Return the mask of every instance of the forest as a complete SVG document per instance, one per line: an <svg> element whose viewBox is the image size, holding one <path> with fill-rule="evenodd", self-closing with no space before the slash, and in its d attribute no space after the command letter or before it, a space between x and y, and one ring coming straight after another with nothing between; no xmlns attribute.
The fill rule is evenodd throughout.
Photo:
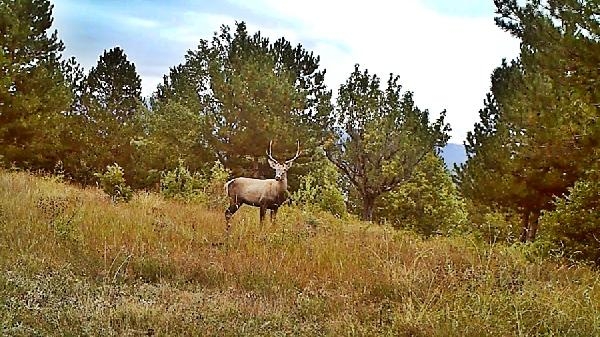
<svg viewBox="0 0 600 337"><path fill-rule="evenodd" d="M598 335L600 276L600 90L600 2L596 0L494 0L496 26L520 40L519 57L501 61L493 72L477 121L465 142L467 161L447 168L440 155L451 130L444 111L433 113L417 104L396 73L383 78L358 64L339 88L328 88L319 55L282 37L274 40L249 30L244 22L223 26L209 38L199 37L197 48L188 50L182 63L172 66L150 97L142 97L140 75L121 47L104 50L94 67L85 72L75 57L64 59L60 32L53 29L53 5L47 0L0 0L0 269L0 333L7 335L384 335L429 336ZM226 197L222 185L233 177L273 178L266 151L271 147L274 158L282 161L295 155L299 141L301 152L288 172L289 194L277 222L258 223L258 210L248 206L234 218L232 231L225 232Z"/></svg>

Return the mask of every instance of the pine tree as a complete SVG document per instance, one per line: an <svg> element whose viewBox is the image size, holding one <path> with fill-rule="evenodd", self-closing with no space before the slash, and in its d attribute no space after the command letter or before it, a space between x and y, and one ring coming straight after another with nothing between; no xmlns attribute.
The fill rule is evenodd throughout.
<svg viewBox="0 0 600 337"><path fill-rule="evenodd" d="M71 98L71 94L61 71L61 53L64 48L62 43L58 38L57 32L49 33L52 22L52 6L49 1L30 0L26 1L0 1L0 154L6 162L11 162L33 168L47 169L52 167L59 156L56 146L58 134L56 126L61 124L63 113L68 110Z"/></svg>
<svg viewBox="0 0 600 337"><path fill-rule="evenodd" d="M91 69L87 77L86 90L86 97L91 109L97 109L99 114L107 114L121 123L126 122L131 119L140 111L142 102L141 91L141 80L136 71L135 65L128 60L123 50L119 46L104 52L99 59L96 66Z"/></svg>
<svg viewBox="0 0 600 337"><path fill-rule="evenodd" d="M116 162L124 169L126 181L134 187L145 186L145 169L137 164L142 154L137 147L137 140L142 136L141 119L146 114L141 95L141 81L133 63L128 60L123 50L119 46L103 53L100 57L96 66L91 69L83 84L82 113L85 117L84 121L87 131L84 135L84 142L87 146L86 153L87 161L94 172L102 172L106 166Z"/></svg>
<svg viewBox="0 0 600 337"><path fill-rule="evenodd" d="M172 69L169 75L159 87L152 100L153 114L173 113L185 115L189 112L194 116L194 128L199 131L195 151L201 158L213 154L236 175L262 177L271 176L271 170L266 162L265 153L270 141L274 141L273 146L274 156L283 158L294 154L297 140L301 140L304 157L309 156L317 144L322 141L331 105L331 93L324 84L324 70L319 70L319 58L308 52L300 45L293 48L289 42L282 38L272 42L258 32L252 35L247 32L246 25L242 22L236 24L234 33L228 26L223 26L211 41L201 40L197 49L187 53L185 63ZM290 185L297 186L297 174L290 174ZM174 144L180 148L189 148L192 144ZM178 109L162 110L168 106L174 107L175 101Z"/></svg>
<svg viewBox="0 0 600 337"><path fill-rule="evenodd" d="M520 58L510 67L504 65L495 72L501 76L492 77L492 94L495 111L493 115L482 114L482 121L468 140L467 149L470 153L469 160L460 176L463 190L470 193L481 201L493 202L509 207L523 215L522 241L535 239L540 211L554 209L553 198L568 193L569 189L598 158L595 150L600 142L600 129L597 122L599 93L595 84L600 58L599 32L597 17L590 14L598 13L598 4L594 1L527 1L523 6L512 0L496 0L498 25L522 40ZM480 133L490 123L484 119L493 116L494 129L489 132ZM486 188L495 184L495 188Z"/></svg>

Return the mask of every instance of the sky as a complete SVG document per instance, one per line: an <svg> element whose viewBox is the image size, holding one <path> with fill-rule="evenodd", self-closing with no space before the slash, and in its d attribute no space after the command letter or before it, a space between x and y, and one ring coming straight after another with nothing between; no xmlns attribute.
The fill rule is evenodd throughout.
<svg viewBox="0 0 600 337"><path fill-rule="evenodd" d="M412 91L418 108L429 110L432 119L437 117L442 110L447 110L446 120L452 127L450 143L462 143L478 118L478 112L490 87L490 76L494 68L500 65L503 58L512 59L518 55L520 42L494 25L494 6L492 0L402 0L398 1L378 0L305 0L301 1L281 0L176 0L168 1L146 0L51 0L53 6L54 27L65 44L64 58L74 56L87 72L95 65L103 52L117 46L122 48L142 79L142 92L144 96L150 95L170 68L183 62L186 51L195 49L201 39L210 39L223 23L233 27L236 21L245 21L250 33L258 31L273 40L283 36L294 44L301 43L304 48L320 56L321 67L326 69L326 84L335 92L346 81L356 64L380 76L384 84L390 73L398 75L404 90Z"/></svg>

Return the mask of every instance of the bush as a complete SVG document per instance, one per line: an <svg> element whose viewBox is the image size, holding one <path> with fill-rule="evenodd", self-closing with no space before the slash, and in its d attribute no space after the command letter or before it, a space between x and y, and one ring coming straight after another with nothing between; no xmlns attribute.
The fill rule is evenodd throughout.
<svg viewBox="0 0 600 337"><path fill-rule="evenodd" d="M126 184L124 177L124 172L123 168L116 163L112 165L108 165L105 173L96 173L94 174L99 180L100 185L104 192L108 194L113 202L118 202L122 201L126 202L130 201L133 195L132 189Z"/></svg>
<svg viewBox="0 0 600 337"><path fill-rule="evenodd" d="M194 201L207 204L210 207L221 206L226 198L223 187L229 175L229 171L225 169L221 163L216 161L209 171L204 173L197 172L191 173L185 165L183 160L179 160L178 166L171 171L163 172L161 180L161 194L167 198L174 198L186 201Z"/></svg>
<svg viewBox="0 0 600 337"><path fill-rule="evenodd" d="M215 161L209 172L203 176L204 178L203 188L204 202L209 208L216 208L223 207L227 202L227 197L224 191L224 185L229 177L231 172L222 165L219 161Z"/></svg>
<svg viewBox="0 0 600 337"><path fill-rule="evenodd" d="M465 202L460 196L449 174L445 169L442 159L434 155L425 158L416 169L409 181L383 196L376 205L376 217L381 221L387 221L397 228L409 228L426 237L436 234L449 234L454 231L462 230L467 222L467 215Z"/></svg>
<svg viewBox="0 0 600 337"><path fill-rule="evenodd" d="M195 197L202 189L202 180L198 174L192 174L185 165L183 160L179 159L178 165L172 170L163 172L161 176L160 185L161 194L167 198L178 198L188 200Z"/></svg>
<svg viewBox="0 0 600 337"><path fill-rule="evenodd" d="M569 189L569 194L555 200L556 210L544 213L541 219L542 225L547 229L545 234L554 245L554 249L562 249L566 256L593 262L600 266L600 169L596 167L588 171L583 179L577 181L573 187Z"/></svg>
<svg viewBox="0 0 600 337"><path fill-rule="evenodd" d="M294 204L303 208L320 210L328 212L339 217L345 217L347 214L344 195L339 186L339 182L340 176L336 168L321 154L316 154L319 156L318 163L308 174L301 177L299 189L292 194L292 199Z"/></svg>
<svg viewBox="0 0 600 337"><path fill-rule="evenodd" d="M466 200L466 207L468 215L467 223L469 224L468 229L478 238L488 243L501 243L512 244L518 242L520 234L522 230L522 216L515 211L508 208L504 208L497 205L493 206L479 204L475 203L471 200Z"/></svg>

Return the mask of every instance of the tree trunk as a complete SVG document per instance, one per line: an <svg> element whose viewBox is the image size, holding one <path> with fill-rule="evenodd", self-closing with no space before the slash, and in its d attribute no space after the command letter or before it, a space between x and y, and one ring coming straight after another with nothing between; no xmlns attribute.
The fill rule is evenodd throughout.
<svg viewBox="0 0 600 337"><path fill-rule="evenodd" d="M375 198L376 197L372 196L368 195L369 196L363 196L363 204L362 215L361 219L365 221L372 221L374 208Z"/></svg>
<svg viewBox="0 0 600 337"><path fill-rule="evenodd" d="M522 232L519 240L524 243L525 242L527 241L529 229L529 211L525 211L525 213L523 213L522 222Z"/></svg>
<svg viewBox="0 0 600 337"><path fill-rule="evenodd" d="M535 240L539 224L540 211L528 211L523 214L523 223L522 221L523 227L522 232L520 236L520 241L524 243L527 242L532 242Z"/></svg>
<svg viewBox="0 0 600 337"><path fill-rule="evenodd" d="M535 240L539 224L539 218L540 212L538 211L534 211L531 218L527 239L528 241L532 242Z"/></svg>

